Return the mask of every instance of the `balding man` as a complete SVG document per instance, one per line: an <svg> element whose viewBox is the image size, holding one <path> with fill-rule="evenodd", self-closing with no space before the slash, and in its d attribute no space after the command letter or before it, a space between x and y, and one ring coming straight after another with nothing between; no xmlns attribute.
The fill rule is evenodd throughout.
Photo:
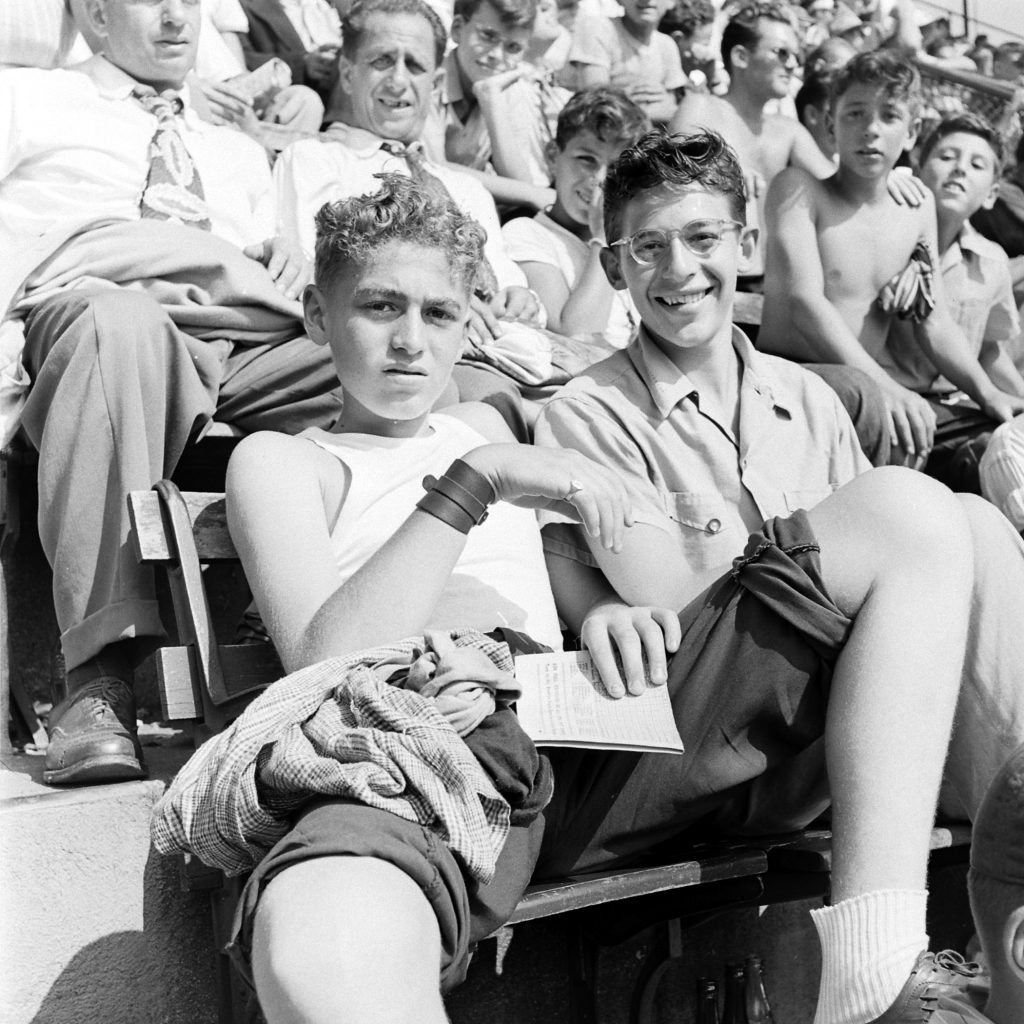
<svg viewBox="0 0 1024 1024"><path fill-rule="evenodd" d="M90 29L102 42L102 53L64 70L17 69L0 73L0 239L5 256L0 274L6 355L24 337L23 363L32 379L20 425L39 453L40 537L54 571L54 598L67 673L67 697L52 711L44 780L56 785L135 779L146 774L135 730L133 667L163 636L151 579L128 547L126 494L170 475L187 444L198 437L214 416L247 430L268 427L289 431L331 423L338 414L337 380L328 356L303 335L298 297L305 266L272 240L275 216L270 174L262 148L238 131L201 122L180 97L181 86L193 66L199 32L200 0L83 0Z"/></svg>

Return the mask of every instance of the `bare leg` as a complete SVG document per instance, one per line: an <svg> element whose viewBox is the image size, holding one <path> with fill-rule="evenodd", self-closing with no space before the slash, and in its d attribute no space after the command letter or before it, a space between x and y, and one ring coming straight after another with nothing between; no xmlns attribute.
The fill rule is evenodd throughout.
<svg viewBox="0 0 1024 1024"><path fill-rule="evenodd" d="M919 474L888 467L860 477L812 511L811 520L821 545L824 579L835 601L856 620L834 673L826 736L828 766L833 802L833 897L835 901L882 888L924 888L928 846L962 672L972 575L971 537L962 507L950 492Z"/></svg>
<svg viewBox="0 0 1024 1024"><path fill-rule="evenodd" d="M441 940L434 912L419 887L407 874L386 861L368 857L332 856L301 862L286 869L268 884L256 912L252 963L260 1003L269 1024L444 1024L447 1020L439 990Z"/></svg>
<svg viewBox="0 0 1024 1024"><path fill-rule="evenodd" d="M974 586L968 632L966 660L940 806L944 813L956 818L974 817L993 778L1012 753L1024 742L1024 542L1007 519L993 505L971 494L955 495L966 512L973 538L974 564Z"/></svg>
<svg viewBox="0 0 1024 1024"><path fill-rule="evenodd" d="M822 945L822 976L815 1024L870 1024L907 996L909 982L927 942L925 922L928 847L963 669L973 570L971 533L962 506L949 491L920 474L886 467L859 477L812 511L811 520L821 545L823 578L835 602L855 620L834 673L826 726L826 757L833 803L832 906L813 912Z"/></svg>

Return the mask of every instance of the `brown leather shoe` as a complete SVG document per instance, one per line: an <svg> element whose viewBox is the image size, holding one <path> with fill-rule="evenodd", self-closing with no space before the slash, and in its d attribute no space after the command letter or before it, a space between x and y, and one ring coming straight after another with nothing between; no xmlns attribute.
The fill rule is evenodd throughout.
<svg viewBox="0 0 1024 1024"><path fill-rule="evenodd" d="M927 1024L933 1017L940 996L964 991L981 970L978 964L966 961L961 955L953 951L935 953L927 952L920 953L908 980L896 1000L884 1014L874 1020L871 1024Z"/></svg>
<svg viewBox="0 0 1024 1024"><path fill-rule="evenodd" d="M103 676L90 681L74 691L51 711L49 719L49 743L46 754L43 781L50 785L92 784L145 778L147 774L137 734L135 701L131 685L115 676Z"/></svg>

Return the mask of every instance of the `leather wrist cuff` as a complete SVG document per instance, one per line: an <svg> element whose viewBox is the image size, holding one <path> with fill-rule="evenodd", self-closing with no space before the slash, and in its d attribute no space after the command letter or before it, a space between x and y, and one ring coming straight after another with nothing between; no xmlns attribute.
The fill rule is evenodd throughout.
<svg viewBox="0 0 1024 1024"><path fill-rule="evenodd" d="M464 534L468 534L472 526L481 524L487 517L489 504L495 500L494 490L485 477L461 460L455 460L440 480L427 475L422 482L427 491L415 506Z"/></svg>

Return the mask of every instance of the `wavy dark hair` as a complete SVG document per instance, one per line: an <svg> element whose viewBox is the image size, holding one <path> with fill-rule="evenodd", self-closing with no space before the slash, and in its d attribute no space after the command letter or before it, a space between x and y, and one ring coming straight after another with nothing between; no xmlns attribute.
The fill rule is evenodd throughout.
<svg viewBox="0 0 1024 1024"><path fill-rule="evenodd" d="M732 50L739 45L749 50L754 50L761 38L758 22L762 19L777 21L795 29L794 19L789 6L774 0L756 0L743 6L729 19L723 31L721 43L721 56L726 71L732 73Z"/></svg>
<svg viewBox="0 0 1024 1024"><path fill-rule="evenodd" d="M366 264L377 250L391 242L407 242L440 249L447 257L455 280L471 291L483 261L484 229L471 217L460 210L441 187L435 189L404 175L390 173L375 175L381 182L380 191L325 204L316 213L315 282L322 288L330 284L342 267L352 264Z"/></svg>
<svg viewBox="0 0 1024 1024"><path fill-rule="evenodd" d="M856 55L836 72L832 81L831 101L833 110L839 99L852 87L859 84L881 88L887 97L905 102L912 118L920 113L922 102L920 73L909 59L889 49L865 51Z"/></svg>
<svg viewBox="0 0 1024 1024"><path fill-rule="evenodd" d="M532 28L536 19L537 7L536 0L454 0L454 16L460 17L463 22L468 22L484 3L489 3L498 15L500 24L506 28Z"/></svg>
<svg viewBox="0 0 1024 1024"><path fill-rule="evenodd" d="M918 164L923 165L936 145L949 135L956 133L968 133L979 137L985 141L993 151L995 162L995 175L997 179L1001 173L1006 157L1004 142L1002 136L987 119L973 112L966 111L949 115L942 119L922 142L918 156Z"/></svg>
<svg viewBox="0 0 1024 1024"><path fill-rule="evenodd" d="M706 130L687 135L666 133L662 130L654 130L644 135L635 145L624 151L610 168L604 186L604 216L608 239L615 239L620 235L623 213L626 204L642 193L665 187L682 191L697 188L724 195L729 201L733 218L744 225L747 196L742 169L734 152L717 132Z"/></svg>
<svg viewBox="0 0 1024 1024"><path fill-rule="evenodd" d="M563 149L575 137L584 131L589 131L603 142L616 142L626 146L632 145L652 126L645 111L620 90L599 86L580 90L571 97L558 115L555 139L559 149Z"/></svg>

